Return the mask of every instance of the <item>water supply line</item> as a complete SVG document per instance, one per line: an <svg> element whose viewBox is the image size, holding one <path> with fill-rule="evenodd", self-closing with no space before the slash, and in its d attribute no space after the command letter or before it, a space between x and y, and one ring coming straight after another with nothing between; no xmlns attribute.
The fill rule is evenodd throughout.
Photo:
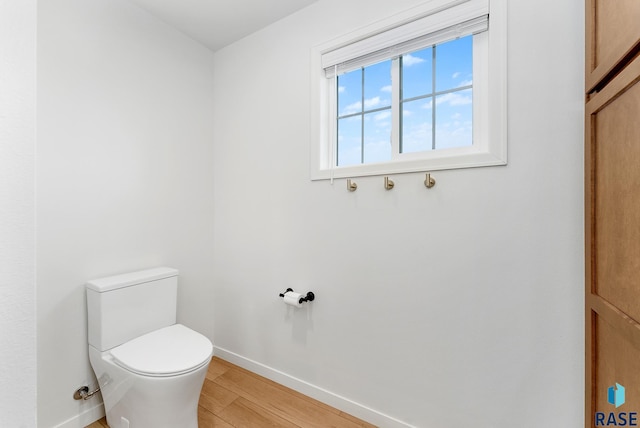
<svg viewBox="0 0 640 428"><path fill-rule="evenodd" d="M87 400L89 399L99 391L100 391L100 387L98 387L94 390L93 391L89 391L89 387L87 386L83 386L74 392L73 396L74 400Z"/></svg>

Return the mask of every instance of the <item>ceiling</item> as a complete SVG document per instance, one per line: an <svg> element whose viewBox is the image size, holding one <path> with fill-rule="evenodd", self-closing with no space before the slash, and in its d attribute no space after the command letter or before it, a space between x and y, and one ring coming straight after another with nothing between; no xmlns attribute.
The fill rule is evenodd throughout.
<svg viewBox="0 0 640 428"><path fill-rule="evenodd" d="M313 3L318 0L130 0L163 21L215 51L240 39Z"/></svg>

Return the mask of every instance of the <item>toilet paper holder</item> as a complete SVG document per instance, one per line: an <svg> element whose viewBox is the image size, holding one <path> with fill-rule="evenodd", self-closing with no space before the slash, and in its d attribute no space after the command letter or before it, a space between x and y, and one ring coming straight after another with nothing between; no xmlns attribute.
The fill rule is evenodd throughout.
<svg viewBox="0 0 640 428"><path fill-rule="evenodd" d="M308 292L305 297L300 297L299 302L300 304L304 302L310 301L314 301L315 297L314 293L312 292ZM291 288L287 288L285 292L279 294L279 297L284 298L285 294L289 292L295 291Z"/></svg>

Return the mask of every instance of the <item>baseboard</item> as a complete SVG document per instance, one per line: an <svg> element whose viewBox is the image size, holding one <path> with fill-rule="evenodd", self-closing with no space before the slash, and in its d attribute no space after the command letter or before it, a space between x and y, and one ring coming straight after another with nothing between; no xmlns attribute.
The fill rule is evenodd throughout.
<svg viewBox="0 0 640 428"><path fill-rule="evenodd" d="M54 427L55 428L83 428L100 419L105 416L105 411L102 402L101 402L83 411L77 415Z"/></svg>
<svg viewBox="0 0 640 428"><path fill-rule="evenodd" d="M258 362L252 360L220 347L214 346L214 355L220 358L271 380L331 406L377 426L392 428L415 428L413 426L365 406L341 396Z"/></svg>

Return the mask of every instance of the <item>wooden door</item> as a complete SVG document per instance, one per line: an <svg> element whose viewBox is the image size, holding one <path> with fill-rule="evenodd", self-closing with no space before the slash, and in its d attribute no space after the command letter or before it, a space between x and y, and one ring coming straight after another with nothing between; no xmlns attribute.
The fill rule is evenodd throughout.
<svg viewBox="0 0 640 428"><path fill-rule="evenodd" d="M585 233L586 255L585 319L586 341L586 427L613 426L640 426L638 415L640 411L640 83L640 0L587 0L585 144Z"/></svg>
<svg viewBox="0 0 640 428"><path fill-rule="evenodd" d="M590 93L600 88L624 67L637 52L640 44L640 2L636 0L586 0L586 92Z"/></svg>

